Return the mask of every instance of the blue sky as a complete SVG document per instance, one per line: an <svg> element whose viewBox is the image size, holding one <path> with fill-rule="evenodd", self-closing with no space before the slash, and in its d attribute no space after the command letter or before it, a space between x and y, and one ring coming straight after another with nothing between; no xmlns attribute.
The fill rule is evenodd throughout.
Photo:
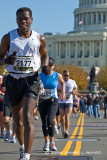
<svg viewBox="0 0 107 160"><path fill-rule="evenodd" d="M27 7L31 8L33 15L33 23L31 27L34 30L43 35L44 32L51 32L54 34L58 33L56 32L62 33L66 33L72 30L73 30L74 24L74 17L73 12L75 8L78 8L79 4L79 0L0 0L0 22L1 20L0 27L0 39L1 39L3 35L7 33L11 30L17 28L16 19L16 10L21 7Z"/></svg>

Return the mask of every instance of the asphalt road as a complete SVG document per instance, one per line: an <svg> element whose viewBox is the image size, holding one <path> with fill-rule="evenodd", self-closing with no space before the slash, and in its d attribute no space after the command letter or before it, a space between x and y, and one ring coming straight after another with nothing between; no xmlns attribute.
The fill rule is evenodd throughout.
<svg viewBox="0 0 107 160"><path fill-rule="evenodd" d="M31 153L31 160L80 160L107 160L107 119L103 119L103 111L101 111L101 119L97 118L89 117L85 114L79 114L77 118L73 118L71 115L70 121L71 123L69 133L69 138L65 139L62 136L61 130L58 135L55 135L55 143L58 150L57 152L45 153L42 149L44 144L44 140L41 126L41 122L40 118L34 122L35 126L35 135ZM4 140L0 138L0 160L18 160L19 156L18 147L18 141L16 144L12 144L9 140L9 142L4 142Z"/></svg>

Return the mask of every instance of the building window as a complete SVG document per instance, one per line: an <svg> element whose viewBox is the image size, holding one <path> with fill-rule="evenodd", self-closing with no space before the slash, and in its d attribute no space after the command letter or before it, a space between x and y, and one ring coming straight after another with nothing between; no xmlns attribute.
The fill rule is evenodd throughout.
<svg viewBox="0 0 107 160"><path fill-rule="evenodd" d="M101 14L98 14L98 24L101 24Z"/></svg>
<svg viewBox="0 0 107 160"><path fill-rule="evenodd" d="M103 16L103 23L106 23L106 13L104 13Z"/></svg>
<svg viewBox="0 0 107 160"><path fill-rule="evenodd" d="M95 0L95 4L97 4L97 0Z"/></svg>
<svg viewBox="0 0 107 160"><path fill-rule="evenodd" d="M65 54L66 52L64 50L61 54L61 58L65 58Z"/></svg>
<svg viewBox="0 0 107 160"><path fill-rule="evenodd" d="M97 46L101 45L100 44L100 42L97 42Z"/></svg>
<svg viewBox="0 0 107 160"><path fill-rule="evenodd" d="M104 0L104 3L106 3L106 0Z"/></svg>
<svg viewBox="0 0 107 160"><path fill-rule="evenodd" d="M89 4L89 0L87 0L87 4Z"/></svg>
<svg viewBox="0 0 107 160"><path fill-rule="evenodd" d="M94 14L93 23L94 24L96 24L96 14Z"/></svg>
<svg viewBox="0 0 107 160"><path fill-rule="evenodd" d="M91 14L89 12L88 17L88 24L91 24Z"/></svg>
<svg viewBox="0 0 107 160"><path fill-rule="evenodd" d="M93 0L91 0L91 4L93 4Z"/></svg>
<svg viewBox="0 0 107 160"><path fill-rule="evenodd" d="M101 0L99 0L99 4L101 4Z"/></svg>
<svg viewBox="0 0 107 160"><path fill-rule="evenodd" d="M94 56L95 57L99 57L99 50L97 50Z"/></svg>
<svg viewBox="0 0 107 160"><path fill-rule="evenodd" d="M49 47L51 47L50 43L48 46Z"/></svg>

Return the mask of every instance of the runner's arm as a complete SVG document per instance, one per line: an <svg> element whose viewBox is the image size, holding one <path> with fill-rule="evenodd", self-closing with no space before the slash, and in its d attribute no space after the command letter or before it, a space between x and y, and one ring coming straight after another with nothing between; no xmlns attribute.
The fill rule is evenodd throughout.
<svg viewBox="0 0 107 160"><path fill-rule="evenodd" d="M7 35L4 35L1 41L0 50L0 66L4 65L5 63L5 58L4 58L6 54L6 53L9 49L10 45L10 38L9 34L5 34Z"/></svg>
<svg viewBox="0 0 107 160"><path fill-rule="evenodd" d="M39 51L41 56L41 65L44 66L48 66L48 61L49 61L47 48L46 47L46 41L44 37L42 36L40 36L40 47Z"/></svg>
<svg viewBox="0 0 107 160"><path fill-rule="evenodd" d="M61 86L62 90L61 88L62 96L62 101L65 101L66 98L65 93L65 84L63 78L61 74L59 74L58 79L59 83L60 81Z"/></svg>

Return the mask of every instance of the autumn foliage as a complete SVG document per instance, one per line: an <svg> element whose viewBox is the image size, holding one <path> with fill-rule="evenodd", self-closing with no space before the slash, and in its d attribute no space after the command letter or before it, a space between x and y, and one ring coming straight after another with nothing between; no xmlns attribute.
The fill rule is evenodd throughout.
<svg viewBox="0 0 107 160"><path fill-rule="evenodd" d="M68 71L69 69L70 74L70 78L76 81L78 88L78 90L85 90L87 86L88 82L87 77L87 73L80 67L73 65L58 65L60 66L55 66L55 71L60 72L58 73L63 74L63 71L67 69Z"/></svg>
<svg viewBox="0 0 107 160"><path fill-rule="evenodd" d="M99 86L105 90L107 91L107 66L102 68L101 68L98 74L97 75L97 82L99 82Z"/></svg>

